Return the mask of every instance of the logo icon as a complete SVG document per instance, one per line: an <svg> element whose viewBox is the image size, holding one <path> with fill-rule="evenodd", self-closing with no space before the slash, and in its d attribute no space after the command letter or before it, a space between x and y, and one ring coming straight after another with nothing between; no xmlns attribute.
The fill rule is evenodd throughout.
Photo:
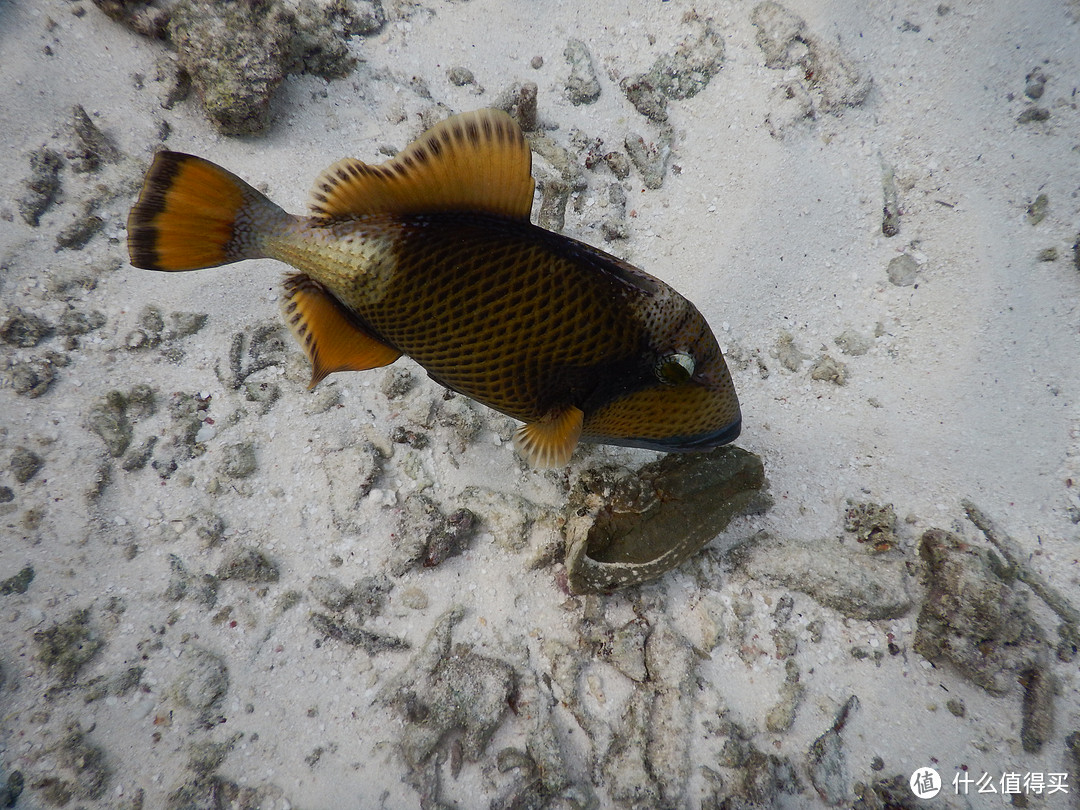
<svg viewBox="0 0 1080 810"><path fill-rule="evenodd" d="M909 781L911 791L918 799L927 799L935 797L940 792L942 785L941 777L935 769L929 767L925 767L916 770L912 775Z"/></svg>

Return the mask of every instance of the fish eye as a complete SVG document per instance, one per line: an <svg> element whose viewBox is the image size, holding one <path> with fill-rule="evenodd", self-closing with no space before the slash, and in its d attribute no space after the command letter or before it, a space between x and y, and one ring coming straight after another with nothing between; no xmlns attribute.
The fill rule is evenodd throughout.
<svg viewBox="0 0 1080 810"><path fill-rule="evenodd" d="M669 385L678 385L689 381L695 372L695 362L693 357L684 353L674 353L660 358L654 368L655 374L660 381Z"/></svg>

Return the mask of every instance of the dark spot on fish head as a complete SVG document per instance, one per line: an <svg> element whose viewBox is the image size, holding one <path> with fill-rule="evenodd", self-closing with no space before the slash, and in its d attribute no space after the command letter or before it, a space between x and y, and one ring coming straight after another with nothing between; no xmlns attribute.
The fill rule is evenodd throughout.
<svg viewBox="0 0 1080 810"><path fill-rule="evenodd" d="M731 441L738 435L741 417L738 399L720 348L708 324L692 304L679 297L660 305L661 312L649 321L651 349L642 356L642 385L607 402L587 416L586 433L603 441L666 451L707 449Z"/></svg>

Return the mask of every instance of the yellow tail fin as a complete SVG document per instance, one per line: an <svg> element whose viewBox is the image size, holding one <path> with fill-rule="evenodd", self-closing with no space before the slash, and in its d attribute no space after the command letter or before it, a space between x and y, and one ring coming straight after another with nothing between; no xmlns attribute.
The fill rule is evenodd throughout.
<svg viewBox="0 0 1080 810"><path fill-rule="evenodd" d="M127 225L129 253L132 265L146 269L168 271L194 270L262 256L261 239L275 226L289 219L289 215L254 188L216 164L188 154L164 151L158 153L146 177L140 197L130 212Z"/></svg>

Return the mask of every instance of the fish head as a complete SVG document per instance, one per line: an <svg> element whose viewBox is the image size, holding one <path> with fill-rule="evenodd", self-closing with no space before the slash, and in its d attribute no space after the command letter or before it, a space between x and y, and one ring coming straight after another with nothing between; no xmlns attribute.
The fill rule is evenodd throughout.
<svg viewBox="0 0 1080 810"><path fill-rule="evenodd" d="M647 347L636 359L634 372L628 376L634 383L591 410L585 421L582 438L591 441L670 452L702 451L731 442L738 437L741 427L741 413L738 399L725 359L713 333L705 319L689 301L670 290L671 295L644 314Z"/></svg>

